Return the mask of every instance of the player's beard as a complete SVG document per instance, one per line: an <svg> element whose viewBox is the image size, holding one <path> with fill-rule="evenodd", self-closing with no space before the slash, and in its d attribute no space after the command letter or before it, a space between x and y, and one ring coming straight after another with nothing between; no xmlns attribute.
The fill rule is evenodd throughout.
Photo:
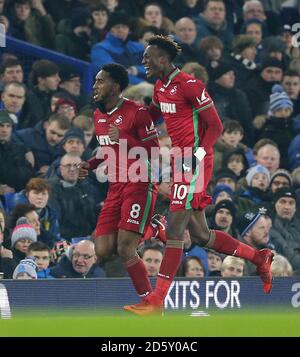
<svg viewBox="0 0 300 357"><path fill-rule="evenodd" d="M106 112L105 104L104 101L101 100L101 101L96 102L95 104L98 109L103 113Z"/></svg>

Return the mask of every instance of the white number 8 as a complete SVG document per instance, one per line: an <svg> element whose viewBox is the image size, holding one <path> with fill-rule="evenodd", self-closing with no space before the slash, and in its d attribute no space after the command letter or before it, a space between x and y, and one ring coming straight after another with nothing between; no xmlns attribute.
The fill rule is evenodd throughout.
<svg viewBox="0 0 300 357"><path fill-rule="evenodd" d="M140 205L135 203L135 204L132 205L130 213L130 216L134 219L138 218L140 214L141 207Z"/></svg>

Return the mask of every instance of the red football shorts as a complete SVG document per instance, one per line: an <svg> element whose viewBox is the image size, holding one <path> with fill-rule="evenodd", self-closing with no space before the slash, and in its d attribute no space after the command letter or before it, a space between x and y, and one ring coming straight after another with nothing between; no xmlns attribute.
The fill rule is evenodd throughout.
<svg viewBox="0 0 300 357"><path fill-rule="evenodd" d="M212 176L213 170L213 155L208 153L200 163L198 159L193 159L190 164L185 164L180 161L180 163L176 163L176 159L172 161L172 180L170 210L171 212L191 209L202 210L212 202L211 197L206 192L207 186Z"/></svg>
<svg viewBox="0 0 300 357"><path fill-rule="evenodd" d="M115 183L110 185L109 191L103 207L99 216L96 228L96 237L117 232L120 229L136 232L142 234L149 223L153 214L155 204L157 196L157 189L150 183Z"/></svg>

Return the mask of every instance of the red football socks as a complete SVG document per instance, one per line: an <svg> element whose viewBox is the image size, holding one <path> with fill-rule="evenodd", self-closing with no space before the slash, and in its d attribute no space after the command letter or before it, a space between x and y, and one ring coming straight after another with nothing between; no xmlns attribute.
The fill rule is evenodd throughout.
<svg viewBox="0 0 300 357"><path fill-rule="evenodd" d="M155 289L154 294L160 298L162 302L163 302L167 294L171 284L176 274L181 261L183 249L183 241L177 240L168 240L167 242L163 260L159 272Z"/></svg>
<svg viewBox="0 0 300 357"><path fill-rule="evenodd" d="M126 262L126 266L128 273L132 280L134 286L139 296L142 298L146 297L152 290L152 288L148 275L147 271L143 262L139 256L135 255L133 258Z"/></svg>
<svg viewBox="0 0 300 357"><path fill-rule="evenodd" d="M231 255L246 259L256 264L256 254L257 250L247 244L243 243L224 232L216 230L214 230L215 234L215 239L214 243L212 247L215 251L229 255Z"/></svg>

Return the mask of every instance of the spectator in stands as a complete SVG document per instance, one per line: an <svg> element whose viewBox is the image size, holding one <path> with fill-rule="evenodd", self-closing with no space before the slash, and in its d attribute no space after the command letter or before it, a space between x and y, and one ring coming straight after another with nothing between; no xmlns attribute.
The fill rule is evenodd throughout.
<svg viewBox="0 0 300 357"><path fill-rule="evenodd" d="M149 1L151 2L146 3L144 7L143 13L143 17L146 22L147 25L150 25L155 27L159 30L161 34L168 35L175 32L174 25L172 21L167 17L165 15L162 7L159 3L154 1Z"/></svg>
<svg viewBox="0 0 300 357"><path fill-rule="evenodd" d="M11 240L12 254L13 252L14 267L23 259L25 258L30 244L37 241L37 236L35 231L33 227L29 225L25 217L20 217L17 221L12 233Z"/></svg>
<svg viewBox="0 0 300 357"><path fill-rule="evenodd" d="M211 229L217 229L225 232L236 238L238 237L238 234L236 230L235 225L236 208L232 200L226 200L226 199L218 202L215 206L211 222L209 225Z"/></svg>
<svg viewBox="0 0 300 357"><path fill-rule="evenodd" d="M47 180L40 178L31 178L27 184L25 189L20 192L16 194L11 198L12 202L10 209L12 209L17 205L21 203L28 203L34 206L39 219L40 225L40 233L38 237L38 240L44 243L49 247L52 248L55 242L60 240L60 233L58 220L56 211L48 204L51 188Z"/></svg>
<svg viewBox="0 0 300 357"><path fill-rule="evenodd" d="M209 69L209 81L207 88L210 94L213 99L221 119L227 117L238 121L243 127L247 134L244 139L248 144L252 144L253 138L253 132L251 122L252 120L251 111L247 97L244 92L237 88L235 84L235 75L231 65L225 62L217 62L215 66Z"/></svg>
<svg viewBox="0 0 300 357"><path fill-rule="evenodd" d="M256 161L256 163L261 165L265 167L269 170L270 174L274 173L279 167L280 161L280 152L277 145L273 140L269 139L262 139L257 142L253 148L253 154L254 158Z"/></svg>
<svg viewBox="0 0 300 357"><path fill-rule="evenodd" d="M286 46L284 42L277 36L270 36L263 40L262 45L262 49L260 53L261 60L263 63L266 59L270 58L274 58L280 61L282 64L284 70L288 69L290 58L286 53Z"/></svg>
<svg viewBox="0 0 300 357"><path fill-rule="evenodd" d="M196 40L197 34L195 22L190 18L186 17L182 17L176 22L175 26L175 30L176 38L180 46L182 51L180 53L176 58L176 64L181 68L185 63L190 62L197 62L200 57L200 53L198 48L196 46Z"/></svg>
<svg viewBox="0 0 300 357"><path fill-rule="evenodd" d="M290 263L287 258L281 255L277 254L276 254L273 259L272 263L271 264L271 270L273 277L289 277L293 276L293 269Z"/></svg>
<svg viewBox="0 0 300 357"><path fill-rule="evenodd" d="M51 276L50 271L49 264L50 266L50 250L48 246L41 242L34 242L29 245L29 246L26 254L27 258L32 258L35 262L37 266L37 278L40 279L53 279L53 276Z"/></svg>
<svg viewBox="0 0 300 357"><path fill-rule="evenodd" d="M141 65L144 46L136 41L132 41L128 38L129 34L129 24L128 17L122 13L114 13L110 15L108 26L109 31L103 41L94 45L91 52L91 60L96 74L106 63L112 63L119 62L127 68L129 75L129 80L131 84L136 84L146 80L145 71L144 67Z"/></svg>
<svg viewBox="0 0 300 357"><path fill-rule="evenodd" d="M0 110L0 185L7 185L3 189L1 193L5 193L19 191L23 189L30 178L35 176L35 172L30 162L32 156L28 149L25 148L23 144L11 141L13 122L6 110Z"/></svg>
<svg viewBox="0 0 300 357"><path fill-rule="evenodd" d="M288 148L296 133L294 126L295 119L292 117L293 109L293 103L280 85L275 85L272 89L272 93L270 96L270 102L268 116L264 117L256 117L253 124L257 130L257 136L260 138L268 138L273 140L277 144L280 149L281 157L281 167L286 168L288 167Z"/></svg>
<svg viewBox="0 0 300 357"><path fill-rule="evenodd" d="M60 177L54 178L52 182L52 194L50 198L50 205L57 210L60 227L60 232L62 237L69 241L74 237L79 237L90 236L96 226L98 211L96 198L90 184L86 180L82 181L78 181L79 173L79 165L82 161L79 155L71 152L63 156L60 163Z"/></svg>
<svg viewBox="0 0 300 357"><path fill-rule="evenodd" d="M255 62L257 65L260 61L261 59L262 43L261 45L263 34L263 29L262 31L263 23L263 22L257 19L252 18L254 19L247 20L244 24L244 31L247 36L251 37L255 40L256 44L256 53Z"/></svg>
<svg viewBox="0 0 300 357"><path fill-rule="evenodd" d="M294 113L297 116L300 112L300 76L298 72L290 70L288 70L283 74L283 78L281 83L283 87L285 92L286 92L293 103Z"/></svg>
<svg viewBox="0 0 300 357"><path fill-rule="evenodd" d="M257 76L255 63L257 43L255 39L247 35L239 35L234 38L233 43L231 56L230 63L235 74L236 78L236 84L237 88L241 89L245 89L246 83Z"/></svg>
<svg viewBox="0 0 300 357"><path fill-rule="evenodd" d="M277 169L272 175L270 181L270 186L269 184L270 189L273 194L279 189L283 187L287 187L292 188L293 186L293 180L292 176L289 171L288 171L284 169Z"/></svg>
<svg viewBox="0 0 300 357"><path fill-rule="evenodd" d="M296 215L296 195L294 190L287 187L284 187L276 191L274 198L275 216L270 234L272 241L274 244L276 252L286 257L290 262L294 270L300 269L300 222Z"/></svg>
<svg viewBox="0 0 300 357"><path fill-rule="evenodd" d="M91 45L93 45L98 42L103 41L107 33L107 25L108 21L109 13L108 9L102 4L101 3L91 7L91 13L92 23L90 24L91 32L90 37L91 41Z"/></svg>
<svg viewBox="0 0 300 357"><path fill-rule="evenodd" d="M143 45L145 49L148 45L148 42L149 40L152 36L161 34L161 32L154 26L148 26L144 25L137 35L138 41L139 42Z"/></svg>
<svg viewBox="0 0 300 357"><path fill-rule="evenodd" d="M60 147L59 145L68 129L69 129L71 125L69 119L65 116L61 114L53 114L47 121L39 123L39 125L33 128L24 129L17 131L16 136L24 143L26 147L30 148L33 153L35 161L35 169L41 174L45 174L52 163L60 153Z"/></svg>
<svg viewBox="0 0 300 357"><path fill-rule="evenodd" d="M54 62L47 60L42 59L34 62L31 68L30 77L30 84L34 87L29 90L27 98L27 102L29 114L28 113L29 118L27 123L25 127L32 127L41 121L44 122L49 116L51 112L51 108L50 103L52 94L57 90L60 81L59 72L59 68Z"/></svg>
<svg viewBox="0 0 300 357"><path fill-rule="evenodd" d="M274 248L270 241L270 230L272 226L272 221L270 217L264 213L264 209L257 210L245 210L240 218L237 225L240 235L240 240L245 243L256 249L270 248ZM247 269L248 275L253 275L256 271L256 266L250 262L246 262Z"/></svg>
<svg viewBox="0 0 300 357"><path fill-rule="evenodd" d="M81 8L71 12L70 28L65 29L62 33L58 33L55 38L55 43L54 47L57 52L60 52L68 56L75 57L82 60L87 61L89 60L90 46L89 42L90 40L89 35L90 37L91 30L89 26L91 21L89 9L85 8Z"/></svg>
<svg viewBox="0 0 300 357"><path fill-rule="evenodd" d="M66 94L66 100L69 96L75 102L78 110L84 106L88 103L88 99L86 95L81 93L81 86L82 86L80 73L75 69L72 66L65 64L60 65L60 70L59 74L61 81L59 84L59 93L63 93Z"/></svg>
<svg viewBox="0 0 300 357"><path fill-rule="evenodd" d="M75 117L72 123L74 127L78 128L82 130L84 134L85 146L88 147L89 147L90 144L94 134L94 125L92 117L87 116L83 115L79 115Z"/></svg>
<svg viewBox="0 0 300 357"><path fill-rule="evenodd" d="M14 270L12 278L18 280L33 280L37 279L37 266L34 260L27 258L22 260L21 260Z"/></svg>
<svg viewBox="0 0 300 357"><path fill-rule="evenodd" d="M69 17L71 13L78 9L78 8L82 8L84 6L81 0L51 0L49 1L45 1L45 6L48 12L50 13L54 20L57 24L62 20Z"/></svg>
<svg viewBox="0 0 300 357"><path fill-rule="evenodd" d="M71 247L71 243L68 242L64 240L62 240L60 241L55 243L55 244L52 250L51 251L51 261L52 265L54 265L58 263L62 257L63 256L67 253L68 249Z"/></svg>
<svg viewBox="0 0 300 357"><path fill-rule="evenodd" d="M233 256L227 256L223 261L221 267L221 277L232 278L240 277L244 276L245 262L243 259Z"/></svg>
<svg viewBox="0 0 300 357"><path fill-rule="evenodd" d="M67 99L69 98L65 99L60 99L57 101L56 101L54 113L57 113L65 115L70 121L71 124L72 122L77 113L77 107L75 102L71 99Z"/></svg>
<svg viewBox="0 0 300 357"><path fill-rule="evenodd" d="M263 23L263 30L264 36L278 35L280 30L281 24L280 16L271 11L266 12L263 5L261 1L255 0L245 1L243 8L243 18L245 22L252 19L257 19Z"/></svg>
<svg viewBox="0 0 300 357"><path fill-rule="evenodd" d="M193 278L197 278L204 277L205 275L205 269L203 264L201 260L196 256L188 256L183 260L182 267L182 275L185 277Z"/></svg>
<svg viewBox="0 0 300 357"><path fill-rule="evenodd" d="M286 24L281 27L281 28L279 36L281 40L285 45L286 46L285 50L285 54L291 59L295 58L299 58L300 52L299 48L298 48L295 46L293 46L293 41L292 41L294 33L292 30L292 27L288 24Z"/></svg>
<svg viewBox="0 0 300 357"><path fill-rule="evenodd" d="M50 269L50 273L53 277L58 278L94 278L105 277L105 272L96 263L97 257L96 259L94 243L88 240L83 240L76 244L71 247L66 255L62 257L58 264L54 267Z"/></svg>
<svg viewBox="0 0 300 357"><path fill-rule="evenodd" d="M208 251L207 249L208 262L208 266L209 276L220 276L221 274L220 270L221 270L222 263L224 256L221 254L213 250L209 249Z"/></svg>
<svg viewBox="0 0 300 357"><path fill-rule="evenodd" d="M198 36L198 40L206 36L217 36L223 43L226 49L230 48L233 36L232 30L228 26L226 20L226 9L225 4L223 0L208 0L204 6L204 11L197 16L196 14L193 18L196 24L197 32Z"/></svg>
<svg viewBox="0 0 300 357"><path fill-rule="evenodd" d="M24 107L26 92L26 88L24 84L20 82L15 81L11 81L6 83L3 88L3 91L1 97L0 108L4 109L8 111L10 116L14 123L14 129L24 127L26 120L26 111L23 109Z"/></svg>
<svg viewBox="0 0 300 357"><path fill-rule="evenodd" d="M223 132L221 136L216 143L214 147L214 172L215 172L222 168L224 158L227 154L232 152L232 150L239 149L243 150L248 157L250 149L245 145L241 142L244 136L244 130L242 126L238 121L229 119L224 121L223 126Z"/></svg>
<svg viewBox="0 0 300 357"><path fill-rule="evenodd" d="M0 208L0 270L4 275L4 279L8 279L11 275L15 267L13 259L13 255L11 251L11 250L5 248L3 244L4 240L5 224L5 214L4 210Z"/></svg>
<svg viewBox="0 0 300 357"><path fill-rule="evenodd" d="M216 61L220 61L223 55L224 47L224 45L222 41L216 36L206 36L198 42L198 47L200 51L200 55L197 61L207 68L210 68L213 62Z"/></svg>
<svg viewBox="0 0 300 357"><path fill-rule="evenodd" d="M21 62L17 59L9 58L2 63L0 67L0 92L2 92L2 86L7 83L10 82L15 81L23 84L24 76L23 70Z"/></svg>
<svg viewBox="0 0 300 357"><path fill-rule="evenodd" d="M67 153L73 153L80 156L84 160L88 160L92 155L92 149L86 149L84 135L83 131L80 129L75 127L71 127L66 133L60 144L61 148L60 154L57 158L51 165L48 170L46 174L47 179L52 179L59 176L60 174L59 168L61 159L62 156Z"/></svg>
<svg viewBox="0 0 300 357"><path fill-rule="evenodd" d="M269 107L270 96L272 88L274 84L278 84L282 79L283 73L283 64L278 60L274 58L270 58L265 60L262 64L260 68L260 74L254 78L249 81L245 88L246 93L249 101L252 112L252 118L258 115L267 114Z"/></svg>
<svg viewBox="0 0 300 357"><path fill-rule="evenodd" d="M261 165L258 165L251 167L246 176L247 188L242 188L242 189L239 195L238 206L238 211L243 212L248 210L252 208L254 209L260 205L265 204L271 200L270 194L268 190L269 185L270 181L270 174L267 168Z"/></svg>
<svg viewBox="0 0 300 357"><path fill-rule="evenodd" d="M163 249L161 245L157 244L152 244L154 245L144 246L144 247L141 252L141 258L144 263L146 269L148 273L148 276L152 277L156 277L159 271L160 267L163 257Z"/></svg>
<svg viewBox="0 0 300 357"><path fill-rule="evenodd" d="M229 200L233 201L234 195L232 188L225 184L218 184L218 186L217 184L212 192L212 200L213 204L218 204L220 201L225 200Z"/></svg>
<svg viewBox="0 0 300 357"><path fill-rule="evenodd" d="M232 170L228 169L219 169L215 174L215 181L214 179L215 186L222 184L229 186L232 190L234 192L236 191L237 185L237 177Z"/></svg>
<svg viewBox="0 0 300 357"><path fill-rule="evenodd" d="M227 168L233 171L239 179L245 176L245 174L249 167L247 159L245 152L242 148L238 148L226 153L223 157L223 163L222 167Z"/></svg>
<svg viewBox="0 0 300 357"><path fill-rule="evenodd" d="M191 75L193 77L199 79L205 84L207 84L208 80L208 74L206 68L198 63L199 62L189 62L185 63L181 70L181 71Z"/></svg>
<svg viewBox="0 0 300 357"><path fill-rule="evenodd" d="M39 220L39 216L34 205L27 203L28 204L23 203L25 204L20 204L16 205L11 214L10 225L12 229L17 225L18 218L25 217L26 221L30 226L34 228L35 231L37 236L39 236L41 232L41 225Z"/></svg>
<svg viewBox="0 0 300 357"><path fill-rule="evenodd" d="M53 48L53 42L55 34L55 25L50 14L47 13L42 0L14 0L11 4L9 20L10 18L10 31L13 37L15 37L21 40L29 42L42 47Z"/></svg>
<svg viewBox="0 0 300 357"><path fill-rule="evenodd" d="M124 97L134 101L139 104L146 105L147 105L147 101L152 100L153 90L154 86L152 84L145 82L141 82L141 83L131 86L125 89L124 93Z"/></svg>

